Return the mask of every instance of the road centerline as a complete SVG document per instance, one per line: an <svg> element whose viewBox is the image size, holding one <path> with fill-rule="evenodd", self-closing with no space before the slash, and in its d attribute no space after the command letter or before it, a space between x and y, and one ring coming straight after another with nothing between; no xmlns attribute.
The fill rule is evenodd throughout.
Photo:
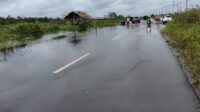
<svg viewBox="0 0 200 112"><path fill-rule="evenodd" d="M68 68L73 65L77 63L82 60L91 55L91 53L88 53L84 55L75 60L64 66L53 72L53 74L57 74Z"/></svg>
<svg viewBox="0 0 200 112"><path fill-rule="evenodd" d="M117 37L112 38L112 41L114 41L118 39L125 34L129 32L130 31L127 31L121 34L116 36Z"/></svg>
<svg viewBox="0 0 200 112"><path fill-rule="evenodd" d="M117 36L112 39L113 41L119 39L120 35Z"/></svg>

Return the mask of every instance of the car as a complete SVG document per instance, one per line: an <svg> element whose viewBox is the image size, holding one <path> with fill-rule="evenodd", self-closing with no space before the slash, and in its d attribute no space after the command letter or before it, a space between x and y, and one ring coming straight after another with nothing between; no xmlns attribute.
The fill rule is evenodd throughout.
<svg viewBox="0 0 200 112"><path fill-rule="evenodd" d="M156 16L155 19L155 21L159 22L160 20L161 22L161 17L160 16Z"/></svg>
<svg viewBox="0 0 200 112"><path fill-rule="evenodd" d="M143 19L145 22L149 17L148 16L144 16Z"/></svg>
<svg viewBox="0 0 200 112"><path fill-rule="evenodd" d="M139 17L132 17L131 20L132 23L140 23L140 21Z"/></svg>
<svg viewBox="0 0 200 112"><path fill-rule="evenodd" d="M168 15L164 16L164 18L162 20L163 24L165 24L170 21L172 21L172 17L169 15Z"/></svg>

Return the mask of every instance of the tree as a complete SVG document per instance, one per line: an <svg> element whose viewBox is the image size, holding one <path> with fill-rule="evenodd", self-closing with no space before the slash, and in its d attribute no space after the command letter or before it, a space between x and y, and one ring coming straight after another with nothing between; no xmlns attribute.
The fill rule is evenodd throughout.
<svg viewBox="0 0 200 112"><path fill-rule="evenodd" d="M0 17L0 25L5 25L6 23L6 22L5 18Z"/></svg>
<svg viewBox="0 0 200 112"><path fill-rule="evenodd" d="M17 16L17 19L19 20L23 19L19 16Z"/></svg>
<svg viewBox="0 0 200 112"><path fill-rule="evenodd" d="M108 14L108 18L117 18L117 16L116 12L109 12Z"/></svg>
<svg viewBox="0 0 200 112"><path fill-rule="evenodd" d="M153 14L152 13L151 18L154 18L156 16Z"/></svg>
<svg viewBox="0 0 200 112"><path fill-rule="evenodd" d="M6 19L9 24L12 24L16 22L15 18L9 15L8 16Z"/></svg>
<svg viewBox="0 0 200 112"><path fill-rule="evenodd" d="M118 15L118 17L116 18L122 19L126 18L122 15Z"/></svg>

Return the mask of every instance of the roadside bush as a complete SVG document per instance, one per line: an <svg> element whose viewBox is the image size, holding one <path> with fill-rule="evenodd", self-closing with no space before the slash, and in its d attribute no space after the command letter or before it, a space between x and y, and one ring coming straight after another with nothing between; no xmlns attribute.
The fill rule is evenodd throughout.
<svg viewBox="0 0 200 112"><path fill-rule="evenodd" d="M0 18L0 25L5 25L6 23L6 21L5 20Z"/></svg>
<svg viewBox="0 0 200 112"><path fill-rule="evenodd" d="M81 32L88 30L88 28L92 27L91 26L91 22L88 20L80 19L77 24L78 28L78 31Z"/></svg>
<svg viewBox="0 0 200 112"><path fill-rule="evenodd" d="M96 27L100 27L100 28L104 27L108 27L115 26L119 24L124 20L122 19L101 19L103 20L99 19L101 20L94 20L94 25L95 23Z"/></svg>
<svg viewBox="0 0 200 112"><path fill-rule="evenodd" d="M49 24L42 24L40 25L43 32L55 32L60 30L60 28L58 26Z"/></svg>
<svg viewBox="0 0 200 112"><path fill-rule="evenodd" d="M185 61L187 66L189 67L193 74L193 82L194 86L200 88L200 46L200 9L193 9L179 14L175 14L174 17L173 21L168 23L165 29L162 31L163 33L168 35L170 39L170 44L181 54Z"/></svg>
<svg viewBox="0 0 200 112"><path fill-rule="evenodd" d="M41 28L39 24L37 23L19 23L21 24L17 24L14 30L15 30L16 34L20 35L21 36L34 37L38 37L42 35L44 33Z"/></svg>
<svg viewBox="0 0 200 112"><path fill-rule="evenodd" d="M189 24L200 24L200 9L192 9L186 12L181 13L177 13L174 17L174 21L188 25Z"/></svg>

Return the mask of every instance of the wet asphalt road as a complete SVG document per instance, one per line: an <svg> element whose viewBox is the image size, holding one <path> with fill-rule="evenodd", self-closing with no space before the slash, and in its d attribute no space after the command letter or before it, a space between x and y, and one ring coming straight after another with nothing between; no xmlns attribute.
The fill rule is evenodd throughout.
<svg viewBox="0 0 200 112"><path fill-rule="evenodd" d="M50 41L46 41L32 45L31 47L25 48L12 54L12 56L9 56L6 62L0 62L0 112L198 112L198 105L196 98L175 58L161 35L157 26L153 25L151 34L147 32L145 25L141 24L142 25L134 25L129 28L123 27L119 27L105 28L84 36L82 40L76 44L72 44L65 40ZM52 72L78 58L86 53L92 54L72 66L57 74L53 74Z"/></svg>

